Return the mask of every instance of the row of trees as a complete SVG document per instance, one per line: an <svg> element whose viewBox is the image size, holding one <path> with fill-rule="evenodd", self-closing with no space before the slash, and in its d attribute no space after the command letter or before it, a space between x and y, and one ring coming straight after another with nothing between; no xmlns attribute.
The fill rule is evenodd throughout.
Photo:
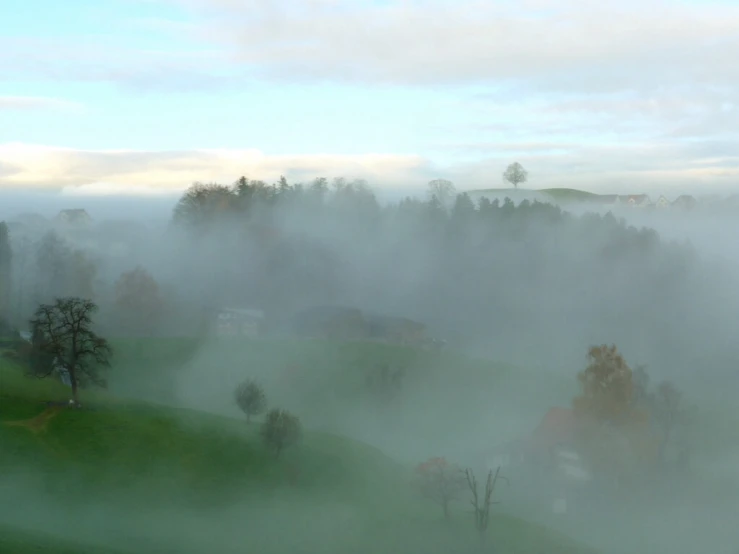
<svg viewBox="0 0 739 554"><path fill-rule="evenodd" d="M298 417L283 409L273 408L267 412L260 430L260 435L266 447L272 451L277 459L286 447L287 448L299 442L302 436L302 427ZM262 387L255 380L249 379L237 386L234 393L236 405L245 413L249 425L251 418L264 413L267 409L266 395Z"/></svg>
<svg viewBox="0 0 739 554"><path fill-rule="evenodd" d="M100 278L99 266L104 260L97 259L81 249L75 247L67 240L54 231L47 232L36 241L24 236L12 242L6 223L0 221L0 320L20 326L37 305L53 302L55 298L83 298L93 300L101 309L97 324L117 334L134 335L149 335L157 331L166 315L167 300L161 286L150 272L140 265L122 273L109 287Z"/></svg>

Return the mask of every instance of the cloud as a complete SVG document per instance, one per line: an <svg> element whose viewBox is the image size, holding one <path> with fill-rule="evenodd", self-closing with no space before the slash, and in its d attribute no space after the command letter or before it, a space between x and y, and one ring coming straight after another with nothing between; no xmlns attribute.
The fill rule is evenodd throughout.
<svg viewBox="0 0 739 554"><path fill-rule="evenodd" d="M739 6L708 1L697 5L677 1L655 0L592 3L588 0L526 1L389 0L384 2L267 0L237 2L230 0L174 0L202 19L199 38L231 51L235 61L258 70L263 77L291 80L335 80L352 82L420 85L474 83L508 83L512 87L545 82L549 90L606 92L631 88L648 89L684 83L721 83L735 85L739 76L739 66L733 61L739 57Z"/></svg>
<svg viewBox="0 0 739 554"><path fill-rule="evenodd" d="M141 48L134 41L101 43L97 34L68 37L6 37L1 40L0 78L12 79L16 77L114 82L139 89L193 90L240 86L254 79L297 82L324 81L370 84L458 86L471 84L495 86L511 97L556 91L606 93L624 90L647 91L686 84L736 87L739 77L739 33L739 5L708 0L699 4L674 0L633 0L594 2L587 0L496 0L243 0L151 0L180 7L188 16L169 19L120 15L119 29L143 31L159 48Z"/></svg>
<svg viewBox="0 0 739 554"><path fill-rule="evenodd" d="M45 97L21 96L0 96L0 111L25 111L48 110L67 110L78 111L82 109L82 105L78 103L62 99Z"/></svg>
<svg viewBox="0 0 739 554"><path fill-rule="evenodd" d="M578 188L595 192L618 193L646 192L651 193L665 193L673 196L680 191L694 194L735 192L739 187L739 155L733 141L702 141L682 143L667 141L639 143L581 144L575 145L563 144L557 149L511 153L507 148L508 142L459 145L465 148L486 154L483 159L458 164L450 169L449 177L458 182L487 183L480 188L496 188L508 186L502 179L503 168L515 158L530 171L530 182L526 186L539 189L554 187Z"/></svg>
<svg viewBox="0 0 739 554"><path fill-rule="evenodd" d="M0 190L56 190L66 195L85 196L144 196L177 194L196 181L230 184L242 175L275 183L283 174L292 182L307 182L317 177L363 178L385 194L411 194L420 191L432 178L451 178L461 190L504 186L501 175L507 164L516 159L530 171L530 188L571 187L599 192L670 191L727 191L739 185L739 157L732 141L695 142L682 144L664 141L635 144L608 144L590 145L562 143L547 149L547 144L495 142L459 145L459 149L475 151L474 160L456 162L445 167L436 166L422 156L384 154L345 155L268 155L258 150L240 149L226 150L148 151L114 150L87 151L25 144L0 144L0 169Z"/></svg>
<svg viewBox="0 0 739 554"><path fill-rule="evenodd" d="M307 181L320 176L333 177L364 178L371 182L391 187L396 186L422 185L436 175L429 162L422 157L390 154L336 155L290 155L272 156L255 149L167 151L154 152L125 150L86 151L55 147L12 143L0 145L0 168L5 164L14 169L4 174L0 171L0 188L13 189L59 189L68 194L139 194L168 193L184 190L195 181L231 183L241 176L274 182L283 174L291 181Z"/></svg>

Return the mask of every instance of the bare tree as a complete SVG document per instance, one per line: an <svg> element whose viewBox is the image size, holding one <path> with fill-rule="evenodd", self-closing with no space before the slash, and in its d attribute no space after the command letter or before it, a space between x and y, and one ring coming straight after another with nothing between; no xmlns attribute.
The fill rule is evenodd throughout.
<svg viewBox="0 0 739 554"><path fill-rule="evenodd" d="M274 452L275 457L279 457L282 451L287 447L297 443L302 438L302 428L298 417L285 410L275 408L269 411L262 426L261 432L262 438L266 446Z"/></svg>
<svg viewBox="0 0 739 554"><path fill-rule="evenodd" d="M526 182L528 178L528 173L519 162L514 162L508 166L506 170L503 174L503 178L510 183L516 188L518 188L518 185Z"/></svg>
<svg viewBox="0 0 739 554"><path fill-rule="evenodd" d="M444 179L436 179L428 182L428 193L429 199L433 199L435 197L442 206L449 207L450 204L456 193L456 189L454 185L451 181Z"/></svg>
<svg viewBox="0 0 739 554"><path fill-rule="evenodd" d="M661 431L661 436L659 446L659 461L664 464L667 447L673 437L675 431L678 426L686 421L688 413L684 404L682 394L670 381L663 381L657 387L652 400L652 410L655 420Z"/></svg>
<svg viewBox="0 0 739 554"><path fill-rule="evenodd" d="M235 400L239 408L246 414L247 421L249 425L251 417L263 413L266 408L266 397L263 389L258 383L252 380L247 380L239 385L235 391Z"/></svg>
<svg viewBox="0 0 739 554"><path fill-rule="evenodd" d="M100 376L99 371L100 367L109 367L112 350L107 340L92 332L92 314L97 311L97 305L90 300L76 297L56 298L55 304L43 304L38 307L33 318L30 322L31 329L38 335L42 336L41 347L49 356L53 356L54 363L49 365L44 372L37 373L37 377L48 377L55 369L61 369L67 373L71 384L74 405L79 405L78 391L80 386L89 383L104 387L107 383Z"/></svg>
<svg viewBox="0 0 739 554"><path fill-rule="evenodd" d="M449 463L444 458L436 457L417 465L416 472L419 480L418 484L421 494L425 497L441 505L445 519L450 519L449 504L458 497L459 493L466 487L464 473L455 465Z"/></svg>
<svg viewBox="0 0 739 554"><path fill-rule="evenodd" d="M485 540L486 532L489 525L491 505L496 504L492 499L495 488L499 479L503 480L507 482L506 478L500 475L500 467L497 467L494 473L491 469L488 473L483 496L480 500L477 481L475 477L473 471L469 469L465 470L466 481L473 496L471 503L473 505L475 518L475 526L483 543Z"/></svg>

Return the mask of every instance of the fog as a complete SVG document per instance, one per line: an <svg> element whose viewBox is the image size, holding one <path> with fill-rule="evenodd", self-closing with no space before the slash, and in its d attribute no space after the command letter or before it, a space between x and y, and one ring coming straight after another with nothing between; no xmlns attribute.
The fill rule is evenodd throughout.
<svg viewBox="0 0 739 554"><path fill-rule="evenodd" d="M189 346L170 355L114 351L107 395L220 416L237 430L244 419L233 398L235 387L247 377L261 382L271 403L297 413L307 433L348 438L374 449L398 481L383 478L378 490L409 482L414 465L439 455L483 475L490 467L488 451L531 434L552 406L569 407L579 391L577 378L592 345L615 344L632 369L645 365L653 383L668 380L676 385L694 413L681 436L691 453L689 470L650 471L641 485L595 485L563 515L552 513L551 502L536 500L543 490L562 495L556 484L512 466L503 469L510 482L497 490L493 511L548 526L605 554L648 552L737 552L739 533L732 521L739 504L738 363L739 293L739 209L723 199L703 199L692 209L648 209L573 202L559 206L540 194L507 191L429 199L425 190L389 191L357 182L268 187L248 180L228 193L211 188L200 194L139 198L5 192L0 197L0 220L7 221L13 257L8 320L25 332L36 307L62 295L92 298L98 305L97 330L114 343L186 339ZM388 506L362 504L354 492L336 497L314 491L255 491L236 483L227 502L194 508L179 498L139 505L143 494L91 495L88 501L64 502L64 495L50 492L45 471L30 464L22 474L0 477L0 523L136 552L346 552L384 532L389 538L366 548L396 548L398 552L478 552L478 544L457 528L437 536L421 526L419 516L380 516ZM368 341L354 351L341 340L296 339L295 315L317 306L338 306L423 322L428 337L444 341L443 349L404 349ZM215 312L225 308L253 308L264 312L264 332L250 351L227 348L213 331ZM142 267L157 282L156 312L145 311L152 298L142 292L142 306L120 303L120 275ZM367 373L386 363L403 370L402 387L386 398L369 391ZM352 462L316 455L317 462L354 476ZM90 219L65 224L56 214L68 209L85 209ZM452 506L460 525L472 527L467 498ZM141 475L142 489L166 476ZM372 476L363 469L349 480L357 483ZM495 548L495 525L486 548Z"/></svg>

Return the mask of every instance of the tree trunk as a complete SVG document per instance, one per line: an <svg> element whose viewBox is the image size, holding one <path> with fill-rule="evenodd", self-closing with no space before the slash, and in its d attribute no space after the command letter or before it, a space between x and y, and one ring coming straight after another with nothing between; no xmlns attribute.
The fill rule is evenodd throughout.
<svg viewBox="0 0 739 554"><path fill-rule="evenodd" d="M70 380L72 391L72 396L75 407L79 406L79 392L78 381L76 376L76 372L74 370L70 370L69 373Z"/></svg>

